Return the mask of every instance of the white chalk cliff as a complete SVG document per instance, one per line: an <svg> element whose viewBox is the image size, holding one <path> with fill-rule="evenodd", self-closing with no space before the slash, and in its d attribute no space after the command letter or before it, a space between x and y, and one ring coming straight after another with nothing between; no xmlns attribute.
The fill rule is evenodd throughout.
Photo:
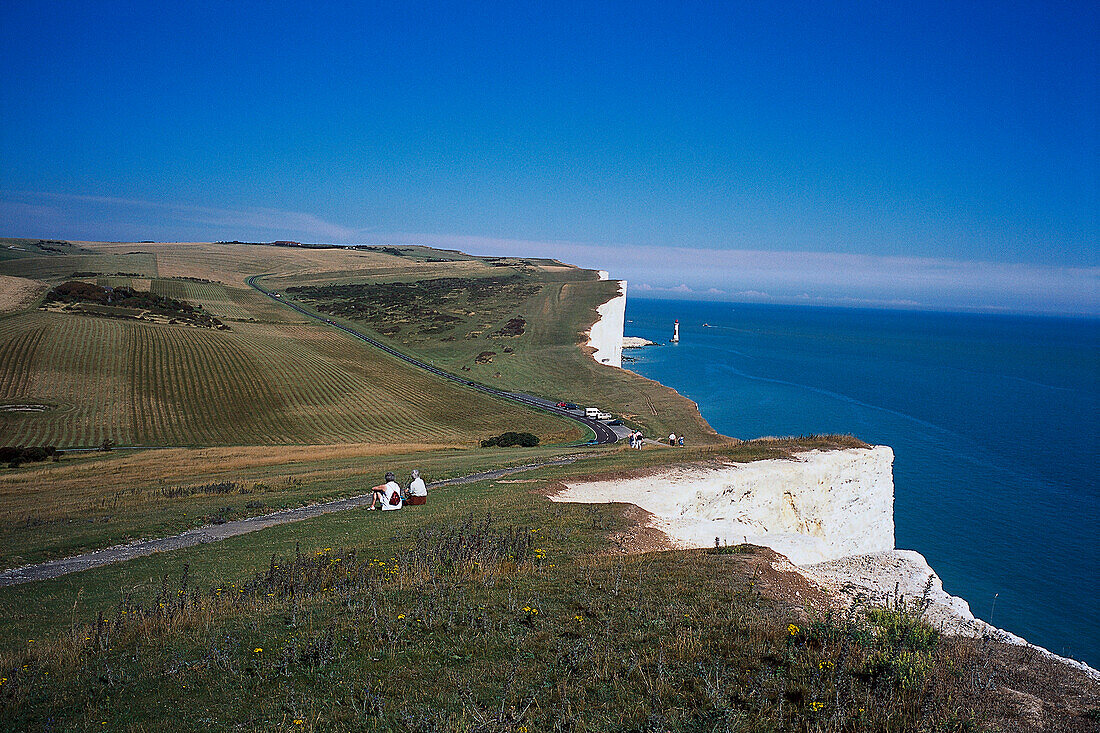
<svg viewBox="0 0 1100 733"><path fill-rule="evenodd" d="M1026 640L974 618L966 601L945 592L940 579L919 552L894 549L892 450L884 445L871 448L804 452L791 458L744 463L722 462L676 465L651 476L601 481L571 482L553 498L557 501L589 503L623 502L635 504L653 515L652 523L681 548L713 547L716 540L731 545L745 542L769 547L790 559L807 579L829 589L842 604L860 601L880 604L891 601L895 593L911 600L927 599L926 619L948 633L976 636L987 635L1012 643L1027 644ZM1100 673L1082 663L1057 657L1099 679Z"/></svg>
<svg viewBox="0 0 1100 733"><path fill-rule="evenodd" d="M654 515L656 524L679 547L713 546L716 538L723 544L751 543L771 547L799 565L894 549L892 462L894 452L887 446L873 448L807 452L790 459L704 465L676 465L657 475L644 478L569 484L567 489L554 498L563 501L633 503Z"/></svg>
<svg viewBox="0 0 1100 733"><path fill-rule="evenodd" d="M597 362L621 368L622 362L623 335L625 316L627 281L620 279L618 294L597 308L598 319L590 330L588 345L594 349L593 357ZM600 271L600 280L608 279L606 271Z"/></svg>

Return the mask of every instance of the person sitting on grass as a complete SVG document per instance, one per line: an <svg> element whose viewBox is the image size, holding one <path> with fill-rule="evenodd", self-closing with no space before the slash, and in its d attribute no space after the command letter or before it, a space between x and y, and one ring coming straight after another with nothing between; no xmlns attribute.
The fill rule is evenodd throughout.
<svg viewBox="0 0 1100 733"><path fill-rule="evenodd" d="M395 474L392 472L387 472L385 476L386 483L372 488L373 496L370 505L366 508L371 511L377 508L384 510L392 510L401 509L403 505L401 497L401 492L400 487L397 483ZM378 507L374 505L379 503Z"/></svg>
<svg viewBox="0 0 1100 733"><path fill-rule="evenodd" d="M420 473L418 469L413 469L411 473L412 480L408 489L408 496L407 505L422 505L426 504L427 490L424 480L420 477Z"/></svg>

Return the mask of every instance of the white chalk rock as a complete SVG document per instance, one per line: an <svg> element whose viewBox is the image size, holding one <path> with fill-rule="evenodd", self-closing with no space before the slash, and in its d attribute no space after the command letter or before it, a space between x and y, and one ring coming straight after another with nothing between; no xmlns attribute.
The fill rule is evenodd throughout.
<svg viewBox="0 0 1100 733"><path fill-rule="evenodd" d="M596 350L592 356L597 362L621 368L622 364L623 334L625 316L627 281L619 280L619 294L597 308L599 318L590 330L588 345Z"/></svg>
<svg viewBox="0 0 1100 733"><path fill-rule="evenodd" d="M569 484L556 500L584 502L623 502L636 504L656 517L656 525L681 547L713 546L716 537L723 544L751 543L770 547L798 564L814 563L855 554L864 554L894 549L893 516L892 450L884 445L872 448L806 452L789 459L707 465L672 466L666 471L646 478Z"/></svg>

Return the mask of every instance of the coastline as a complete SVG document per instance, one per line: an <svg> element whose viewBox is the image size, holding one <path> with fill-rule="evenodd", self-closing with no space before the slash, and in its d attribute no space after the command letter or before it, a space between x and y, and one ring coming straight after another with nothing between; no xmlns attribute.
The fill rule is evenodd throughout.
<svg viewBox="0 0 1100 733"><path fill-rule="evenodd" d="M629 334L660 340L674 316L681 320L683 343L644 351L627 368L674 387L699 402L704 417L724 434L741 437L849 432L894 449L896 546L919 550L942 577L947 590L966 599L976 615L1050 650L1100 668L1100 608L1093 585L1100 563L1100 549L1090 540L1098 520L1097 487L1087 462L1098 394L1095 381L1096 332L1061 320L833 309L643 299L636 292L629 309ZM1052 572L1052 557L1069 559Z"/></svg>
<svg viewBox="0 0 1100 733"><path fill-rule="evenodd" d="M593 349L592 358L599 363L622 368L623 333L625 320L627 281L619 279L619 290L617 294L601 305L597 307L597 319L589 330L587 345ZM600 280L608 280L606 271L600 271Z"/></svg>
<svg viewBox="0 0 1100 733"><path fill-rule="evenodd" d="M892 450L885 446L828 451L809 451L787 459L764 460L746 464L732 462L675 464L658 473L638 477L570 481L550 499L560 502L632 504L647 513L647 529L662 533L674 548L691 549L746 543L768 547L786 558L793 570L829 594L840 609L856 603L887 604L899 600L926 605L925 619L944 634L988 638L1034 649L1099 681L1100 672L1083 662L1064 657L974 617L966 600L946 593L938 575L919 552L894 548Z"/></svg>

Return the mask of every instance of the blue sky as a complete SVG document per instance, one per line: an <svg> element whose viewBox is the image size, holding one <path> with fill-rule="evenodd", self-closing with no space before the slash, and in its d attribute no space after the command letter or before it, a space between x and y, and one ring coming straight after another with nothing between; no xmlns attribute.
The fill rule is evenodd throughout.
<svg viewBox="0 0 1100 733"><path fill-rule="evenodd" d="M0 234L84 239L245 240L451 244L479 253L526 252L604 268L654 296L1100 314L1100 11L1095 3L607 3L600 4L332 3L309 9L276 3L68 3L10 1L0 7Z"/></svg>

